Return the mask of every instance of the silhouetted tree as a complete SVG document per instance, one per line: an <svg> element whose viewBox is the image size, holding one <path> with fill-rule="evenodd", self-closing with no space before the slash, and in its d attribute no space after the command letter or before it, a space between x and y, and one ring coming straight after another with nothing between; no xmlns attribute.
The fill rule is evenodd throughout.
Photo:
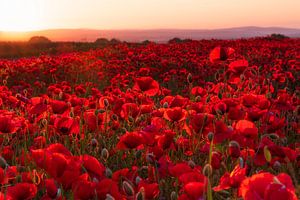
<svg viewBox="0 0 300 200"><path fill-rule="evenodd" d="M105 38L99 38L95 40L97 41L93 42L98 45L100 45L103 46L101 45L105 46L109 44L111 42L107 39Z"/></svg>
<svg viewBox="0 0 300 200"><path fill-rule="evenodd" d="M51 43L51 40L44 36L34 36L30 38L28 42L32 44L47 44Z"/></svg>

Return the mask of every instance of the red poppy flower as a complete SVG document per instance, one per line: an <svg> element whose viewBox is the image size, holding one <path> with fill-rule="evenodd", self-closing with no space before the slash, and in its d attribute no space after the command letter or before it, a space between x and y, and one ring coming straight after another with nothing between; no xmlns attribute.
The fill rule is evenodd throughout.
<svg viewBox="0 0 300 200"><path fill-rule="evenodd" d="M80 155L80 159L83 163L83 166L87 171L91 177L91 178L95 177L99 179L103 176L105 169L105 168L102 163L99 162L96 158L89 155L82 155L81 157Z"/></svg>
<svg viewBox="0 0 300 200"><path fill-rule="evenodd" d="M217 46L219 47L215 47L210 53L209 57L211 62L213 63L217 61L224 61L228 59L228 57L234 53L234 49L233 49L229 47L223 47Z"/></svg>
<svg viewBox="0 0 300 200"><path fill-rule="evenodd" d="M13 115L8 112L6 113L1 113L0 116L0 133L15 133L20 127L20 125L13 116Z"/></svg>
<svg viewBox="0 0 300 200"><path fill-rule="evenodd" d="M185 119L186 114L186 110L185 110L180 107L174 107L172 108L167 108L164 113L164 118L172 122L179 122Z"/></svg>
<svg viewBox="0 0 300 200"><path fill-rule="evenodd" d="M191 182L189 183L185 185L184 184L183 190L187 197L187 199L192 200L196 200L203 199L203 197L205 190L204 183L200 182ZM180 199L182 199L181 197Z"/></svg>
<svg viewBox="0 0 300 200"><path fill-rule="evenodd" d="M55 123L54 121L54 126L57 130L60 133L64 135L75 134L79 134L80 129L79 124L79 123L76 119L69 117L59 117L61 118L56 118Z"/></svg>
<svg viewBox="0 0 300 200"><path fill-rule="evenodd" d="M206 113L200 113L196 114L192 114L190 117L190 125L193 131L194 129L195 133L199 133L199 131L204 129L208 124L212 123L213 119L214 119L214 115Z"/></svg>
<svg viewBox="0 0 300 200"><path fill-rule="evenodd" d="M229 65L229 69L230 71L235 73L236 74L240 74L244 72L244 71L248 66L248 61L246 60L238 60L231 62Z"/></svg>
<svg viewBox="0 0 300 200"><path fill-rule="evenodd" d="M258 129L254 123L250 121L246 120L240 120L236 123L235 128L240 134L241 134L246 137L252 139L250 138L255 139L258 134Z"/></svg>
<svg viewBox="0 0 300 200"><path fill-rule="evenodd" d="M45 182L45 186L47 194L50 198L56 198L57 196L58 188L56 184L54 179L46 179Z"/></svg>
<svg viewBox="0 0 300 200"><path fill-rule="evenodd" d="M66 102L62 101L55 100L51 100L50 103L50 104L52 108L53 113L56 114L63 114L69 107L69 106Z"/></svg>
<svg viewBox="0 0 300 200"><path fill-rule="evenodd" d="M136 118L140 113L140 110L137 104L133 103L126 103L122 105L120 114L122 118L127 119L128 119L128 117Z"/></svg>
<svg viewBox="0 0 300 200"><path fill-rule="evenodd" d="M159 91L159 86L158 82L153 79L152 77L148 76L144 77L137 78L135 79L135 83L133 87L134 90L141 91L146 94L150 96L155 96Z"/></svg>
<svg viewBox="0 0 300 200"><path fill-rule="evenodd" d="M289 200L297 200L294 187L291 179L288 175L283 173L278 175L279 176L275 176L267 172L263 172L263 173L256 174L246 179L242 182L240 187L239 190L239 194L246 200L280 200L284 199Z"/></svg>
<svg viewBox="0 0 300 200"><path fill-rule="evenodd" d="M27 200L35 198L35 197L37 193L37 189L36 185L28 183L19 183L15 185L7 188L7 194L6 194L8 199L15 200Z"/></svg>
<svg viewBox="0 0 300 200"><path fill-rule="evenodd" d="M144 139L142 135L140 133L136 132L128 132L126 133L120 137L119 141L116 146L117 149L133 149L143 144L144 143Z"/></svg>
<svg viewBox="0 0 300 200"><path fill-rule="evenodd" d="M231 188L238 188L241 183L246 177L246 168L240 168L239 164L238 166L237 164L236 166L230 174L227 172L222 176L220 180L220 184L212 189L215 191L219 191L224 190Z"/></svg>
<svg viewBox="0 0 300 200"><path fill-rule="evenodd" d="M159 189L159 185L156 183L148 183L145 181L141 181L138 186L138 190L141 190L139 189L144 188L145 195L145 199L156 199L159 195L160 190Z"/></svg>
<svg viewBox="0 0 300 200"><path fill-rule="evenodd" d="M106 195L108 194L115 198L116 199L122 199L122 196L119 190L117 182L112 181L114 180L108 179L102 179L96 186L96 191L98 199L106 199L107 196Z"/></svg>

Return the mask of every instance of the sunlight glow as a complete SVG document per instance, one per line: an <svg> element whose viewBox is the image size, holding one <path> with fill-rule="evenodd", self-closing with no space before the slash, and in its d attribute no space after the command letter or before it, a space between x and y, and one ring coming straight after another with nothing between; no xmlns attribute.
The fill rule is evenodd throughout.
<svg viewBox="0 0 300 200"><path fill-rule="evenodd" d="M36 30L41 28L41 10L39 7L38 1L36 0L0 0L0 30L5 31L27 31Z"/></svg>

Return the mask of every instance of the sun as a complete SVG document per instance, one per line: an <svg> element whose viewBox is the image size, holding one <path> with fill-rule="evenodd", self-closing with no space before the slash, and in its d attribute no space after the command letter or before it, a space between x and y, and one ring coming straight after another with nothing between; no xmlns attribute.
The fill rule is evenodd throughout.
<svg viewBox="0 0 300 200"><path fill-rule="evenodd" d="M1 0L0 3L0 31L14 31L23 32L28 31L37 30L41 28L41 9L38 3L38 0Z"/></svg>

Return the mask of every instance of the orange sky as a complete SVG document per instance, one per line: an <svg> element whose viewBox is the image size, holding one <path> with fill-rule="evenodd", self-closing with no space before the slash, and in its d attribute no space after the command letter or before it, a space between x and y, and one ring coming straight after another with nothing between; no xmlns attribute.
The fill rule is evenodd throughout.
<svg viewBox="0 0 300 200"><path fill-rule="evenodd" d="M207 29L246 26L278 26L300 28L300 0L0 0L0 30L5 31L22 31L46 29L61 28L81 28L104 29L154 29L167 28L190 29Z"/></svg>

